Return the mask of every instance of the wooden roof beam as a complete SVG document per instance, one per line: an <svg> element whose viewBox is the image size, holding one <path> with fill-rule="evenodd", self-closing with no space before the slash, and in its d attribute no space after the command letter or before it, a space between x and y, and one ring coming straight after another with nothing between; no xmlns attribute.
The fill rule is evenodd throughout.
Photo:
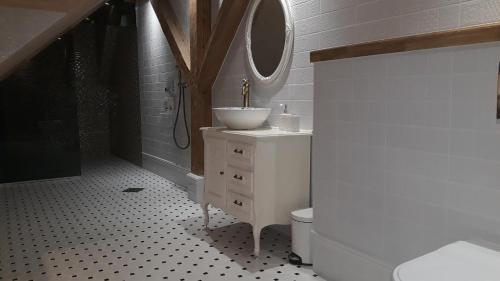
<svg viewBox="0 0 500 281"><path fill-rule="evenodd" d="M167 0L151 0L151 3L159 21L163 31L169 43L172 52L178 65L186 78L191 76L190 42L184 33L181 25L169 1Z"/></svg>
<svg viewBox="0 0 500 281"><path fill-rule="evenodd" d="M247 8L250 2L249 0L231 0L229 1L223 1L220 9L217 18L201 63L200 69L196 74L199 86L202 89L207 89L212 87L221 68L230 46L232 42Z"/></svg>
<svg viewBox="0 0 500 281"><path fill-rule="evenodd" d="M193 173L200 175L204 175L204 145L202 132L198 129L212 125L212 103L211 88L203 88L199 86L199 82L196 76L202 64L202 60L206 50L208 41L211 35L211 5L210 1L204 0L190 0L190 41L192 65L191 71L195 79L192 82L190 90L191 94L191 133L192 137L191 158L191 169Z"/></svg>

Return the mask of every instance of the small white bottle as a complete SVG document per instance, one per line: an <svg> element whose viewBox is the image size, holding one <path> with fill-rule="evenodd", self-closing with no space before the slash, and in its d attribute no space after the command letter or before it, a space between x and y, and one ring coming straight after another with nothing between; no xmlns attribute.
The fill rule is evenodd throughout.
<svg viewBox="0 0 500 281"><path fill-rule="evenodd" d="M297 115L288 113L287 105L285 104L280 104L280 107L284 107L283 113L280 114L279 119L279 129L284 131L295 132L299 132L300 130L300 117Z"/></svg>

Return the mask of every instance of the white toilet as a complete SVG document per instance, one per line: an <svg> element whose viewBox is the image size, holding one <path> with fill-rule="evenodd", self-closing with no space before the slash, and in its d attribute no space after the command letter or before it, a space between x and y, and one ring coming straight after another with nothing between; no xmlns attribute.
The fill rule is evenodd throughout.
<svg viewBox="0 0 500 281"><path fill-rule="evenodd" d="M397 267L393 273L393 280L396 281L500 281L500 252L463 241L459 241L448 245L435 251L405 263Z"/></svg>

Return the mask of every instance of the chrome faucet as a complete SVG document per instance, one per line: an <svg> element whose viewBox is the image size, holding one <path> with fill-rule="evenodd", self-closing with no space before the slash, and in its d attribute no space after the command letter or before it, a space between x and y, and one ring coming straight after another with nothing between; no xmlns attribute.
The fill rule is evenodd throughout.
<svg viewBox="0 0 500 281"><path fill-rule="evenodd" d="M250 107L250 99L249 84L248 79L242 79L242 84L243 82L242 89L242 93L241 93L243 97L243 108L247 108Z"/></svg>

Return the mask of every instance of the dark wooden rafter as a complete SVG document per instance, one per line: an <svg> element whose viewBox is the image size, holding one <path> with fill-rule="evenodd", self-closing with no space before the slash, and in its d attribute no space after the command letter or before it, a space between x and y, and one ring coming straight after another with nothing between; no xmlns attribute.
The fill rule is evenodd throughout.
<svg viewBox="0 0 500 281"><path fill-rule="evenodd" d="M189 81L191 97L191 130L192 136L191 159L191 169L194 174L202 175L204 168L204 148L202 135L199 129L202 127L211 126L212 121L211 102L211 92L213 84L221 68L226 55L243 17L250 0L229 0L223 1L218 13L213 30L211 30L211 1L205 0L189 0L190 32L189 41L183 32L172 7L168 0L150 0L171 48L177 63Z"/></svg>
<svg viewBox="0 0 500 281"><path fill-rule="evenodd" d="M191 86L191 133L192 137L191 156L191 169L193 173L201 175L204 170L204 146L202 134L199 128L212 125L211 102L211 87L204 88L199 86L199 79L193 79ZM202 60L211 34L211 8L210 1L204 0L190 0L190 39L192 66L191 70L192 76L198 78L197 75L202 64Z"/></svg>
<svg viewBox="0 0 500 281"><path fill-rule="evenodd" d="M250 2L249 0L227 0L222 3L220 8L212 31L208 33L204 30L202 36L206 41L206 45L198 49L198 53L197 66L193 75L196 79L195 87L192 96L192 122L193 142L191 158L192 160L191 165L193 173L198 174L203 174L204 164L204 151L202 135L198 128L206 126L210 126L212 121L211 102L212 97L211 94L213 84L219 72L246 10ZM205 37L209 33L209 38ZM206 10L211 7L205 7ZM198 2L204 0L196 0Z"/></svg>
<svg viewBox="0 0 500 281"><path fill-rule="evenodd" d="M190 43L184 32L180 23L169 1L167 0L150 0L151 3L161 26L169 43L172 52L178 65L183 73L185 77L190 77L191 72Z"/></svg>
<svg viewBox="0 0 500 281"><path fill-rule="evenodd" d="M196 73L200 67L205 50L209 39L211 34L211 1L201 0L190 0L189 6L190 8L189 14L190 26L190 42L192 66L192 73Z"/></svg>
<svg viewBox="0 0 500 281"><path fill-rule="evenodd" d="M221 68L230 46L246 10L250 2L249 0L231 0L229 1L223 1L211 35L208 43L208 47L206 48L200 70L197 74L199 84L201 88L209 88L213 85Z"/></svg>

